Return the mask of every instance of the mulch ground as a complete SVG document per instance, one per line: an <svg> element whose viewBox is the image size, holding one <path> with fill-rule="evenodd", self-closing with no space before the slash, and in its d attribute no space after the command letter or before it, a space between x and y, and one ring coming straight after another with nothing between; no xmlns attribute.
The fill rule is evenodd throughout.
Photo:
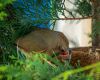
<svg viewBox="0 0 100 80"><path fill-rule="evenodd" d="M93 63L100 62L100 47L78 47L76 48L72 48L72 53L71 51L72 55L71 60L72 65L76 66L79 59L80 63L81 66L86 66Z"/></svg>

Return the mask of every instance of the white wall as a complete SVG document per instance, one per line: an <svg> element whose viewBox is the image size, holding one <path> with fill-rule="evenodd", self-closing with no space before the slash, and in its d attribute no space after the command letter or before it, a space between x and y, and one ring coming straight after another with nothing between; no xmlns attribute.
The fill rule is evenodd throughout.
<svg viewBox="0 0 100 80"><path fill-rule="evenodd" d="M89 45L89 41L91 41L91 37L90 39L89 34L91 34L92 28L91 27L92 19L83 19L79 21L78 19L78 21L74 20L73 21L71 20L57 20L55 26L54 30L63 32L66 36L67 37L68 37L70 43L70 47L82 47L89 46L93 45L90 43ZM72 10L76 8L74 5L69 2L68 1L68 0L65 0L65 5L67 9L72 9ZM59 12L58 14L60 15L57 15L61 18L64 18L64 16L62 16ZM65 11L65 15L70 17L68 13L68 12ZM78 14L75 16L80 17L82 17ZM74 2L76 0L70 0L70 1Z"/></svg>
<svg viewBox="0 0 100 80"><path fill-rule="evenodd" d="M92 29L91 31L91 25L92 19L85 19L78 21L74 21L73 23L72 19L70 22L70 20L64 21L66 20L60 20L56 21L55 27L54 30L57 31L63 32L68 39L69 39L70 47L82 47L89 46L93 45L90 43L89 45L89 41L91 41L91 37L90 39L89 34L91 34Z"/></svg>

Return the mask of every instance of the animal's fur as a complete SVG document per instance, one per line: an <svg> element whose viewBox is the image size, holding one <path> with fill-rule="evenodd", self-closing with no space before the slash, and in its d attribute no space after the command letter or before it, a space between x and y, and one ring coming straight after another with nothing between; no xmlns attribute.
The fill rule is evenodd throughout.
<svg viewBox="0 0 100 80"><path fill-rule="evenodd" d="M66 51L69 46L69 44L68 40L63 33L55 31L50 30L40 29L41 30L37 30L33 31L30 33L24 36L19 38L16 43L17 43L18 47L22 49L27 52L31 52L34 51L39 52L43 51L44 52L48 52L50 54L54 52L56 53L56 52L60 53L62 51Z"/></svg>

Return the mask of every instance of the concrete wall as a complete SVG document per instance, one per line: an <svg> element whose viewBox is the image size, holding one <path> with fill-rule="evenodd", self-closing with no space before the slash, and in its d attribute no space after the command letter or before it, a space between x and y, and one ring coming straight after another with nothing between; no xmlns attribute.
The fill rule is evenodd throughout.
<svg viewBox="0 0 100 80"><path fill-rule="evenodd" d="M70 44L70 47L81 47L90 46L93 44L88 42L92 41L91 40L90 36L89 38L89 33L90 35L92 30L91 25L92 25L91 22L92 24L92 19L84 19L79 21L73 20L75 21L70 20L72 21L68 20L67 21L65 20L60 20L56 21L55 27L54 30L57 31L63 32L69 40Z"/></svg>

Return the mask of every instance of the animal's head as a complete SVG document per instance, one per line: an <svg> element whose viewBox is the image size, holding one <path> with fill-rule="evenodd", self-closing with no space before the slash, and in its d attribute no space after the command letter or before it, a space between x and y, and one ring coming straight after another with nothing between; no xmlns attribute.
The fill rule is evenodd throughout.
<svg viewBox="0 0 100 80"><path fill-rule="evenodd" d="M71 50L69 49L65 50L67 51L62 50L57 57L61 62L63 62L67 60L70 61L71 57Z"/></svg>

